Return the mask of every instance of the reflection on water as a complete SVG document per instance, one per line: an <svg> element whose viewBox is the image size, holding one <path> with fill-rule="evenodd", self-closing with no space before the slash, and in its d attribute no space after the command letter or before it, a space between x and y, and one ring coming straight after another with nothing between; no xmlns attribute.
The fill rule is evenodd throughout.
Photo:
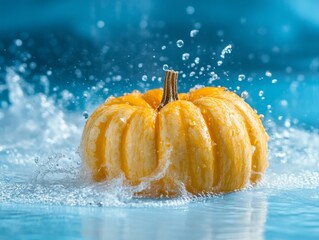
<svg viewBox="0 0 319 240"><path fill-rule="evenodd" d="M240 194L235 197L229 196L217 198L190 204L179 208L156 208L102 209L91 209L89 213L87 209L83 210L86 213L81 217L82 237L90 239L103 239L107 238L114 239L119 236L122 239L129 239L131 235L139 239L226 239L263 239L263 236L267 213L267 197L261 192L257 193L249 192L244 195Z"/></svg>

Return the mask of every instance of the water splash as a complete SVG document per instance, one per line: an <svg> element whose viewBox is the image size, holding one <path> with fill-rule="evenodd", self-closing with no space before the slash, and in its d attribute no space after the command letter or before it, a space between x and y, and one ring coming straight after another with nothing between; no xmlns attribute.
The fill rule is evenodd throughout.
<svg viewBox="0 0 319 240"><path fill-rule="evenodd" d="M181 206L200 199L189 194L182 185L180 186L181 196L174 199L140 199L135 197L135 193L147 188L150 179L144 179L141 184L133 187L127 185L123 176L108 182L96 183L91 181L82 165L77 148L84 122L81 112L70 112L62 107L57 107L56 100L46 94L39 92L27 91L31 87L12 69L8 67L6 77L6 89L8 89L10 104L2 108L3 116L0 120L0 125L7 127L1 129L3 136L0 140L0 202L18 203L89 206L132 206L137 207L156 206ZM317 189L319 185L319 162L318 157L319 134L287 126L283 127L273 125L269 130L270 137L269 154L270 167L266 173L262 182L253 188L248 187L245 191L264 191L274 193L281 191L300 189ZM162 170L154 175L152 179L160 177L165 171L165 165ZM60 101L66 101L62 94ZM86 100L90 100L88 93Z"/></svg>

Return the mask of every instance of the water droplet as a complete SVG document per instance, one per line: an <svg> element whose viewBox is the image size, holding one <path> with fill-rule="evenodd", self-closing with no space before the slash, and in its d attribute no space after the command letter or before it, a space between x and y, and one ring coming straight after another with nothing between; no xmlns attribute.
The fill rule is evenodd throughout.
<svg viewBox="0 0 319 240"><path fill-rule="evenodd" d="M189 59L190 55L189 53L184 53L182 56L182 60L185 61Z"/></svg>
<svg viewBox="0 0 319 240"><path fill-rule="evenodd" d="M163 70L166 71L169 69L168 65L166 64L163 65Z"/></svg>
<svg viewBox="0 0 319 240"><path fill-rule="evenodd" d="M249 94L246 90L242 92L241 95L241 96L243 99L247 99L249 95Z"/></svg>
<svg viewBox="0 0 319 240"><path fill-rule="evenodd" d="M105 22L101 20L97 22L97 27L99 28L103 28L105 26Z"/></svg>
<svg viewBox="0 0 319 240"><path fill-rule="evenodd" d="M286 119L284 123L284 126L288 128L291 126L291 123L289 119Z"/></svg>
<svg viewBox="0 0 319 240"><path fill-rule="evenodd" d="M231 46L230 44L226 46L222 51L220 56L221 58L225 58L226 53L227 54L230 54L232 50L232 44Z"/></svg>
<svg viewBox="0 0 319 240"><path fill-rule="evenodd" d="M211 75L213 80L217 80L218 79L218 75L214 72L211 72L210 75Z"/></svg>
<svg viewBox="0 0 319 240"><path fill-rule="evenodd" d="M167 49L166 48L166 46L164 45L160 48L163 50Z"/></svg>
<svg viewBox="0 0 319 240"><path fill-rule="evenodd" d="M265 76L270 77L272 76L272 73L270 71L266 71L265 74Z"/></svg>
<svg viewBox="0 0 319 240"><path fill-rule="evenodd" d="M104 88L103 91L104 94L108 94L109 90L108 88Z"/></svg>
<svg viewBox="0 0 319 240"><path fill-rule="evenodd" d="M186 11L186 13L190 15L194 14L195 10L196 9L192 6L187 6Z"/></svg>
<svg viewBox="0 0 319 240"><path fill-rule="evenodd" d="M223 61L219 60L217 63L218 66L221 66L223 63Z"/></svg>
<svg viewBox="0 0 319 240"><path fill-rule="evenodd" d="M178 45L176 46L180 48L183 47L184 43L183 40L179 40L175 43Z"/></svg>
<svg viewBox="0 0 319 240"><path fill-rule="evenodd" d="M195 29L193 30L191 30L190 33L190 37L194 37L198 34L199 30Z"/></svg>
<svg viewBox="0 0 319 240"><path fill-rule="evenodd" d="M273 84L277 83L278 80L277 79L273 79L272 82Z"/></svg>
<svg viewBox="0 0 319 240"><path fill-rule="evenodd" d="M287 66L285 70L286 70L287 73L291 73L293 69L291 68L293 67Z"/></svg>
<svg viewBox="0 0 319 240"><path fill-rule="evenodd" d="M86 119L87 119L89 115L87 111L84 111L82 114L83 118Z"/></svg>
<svg viewBox="0 0 319 240"><path fill-rule="evenodd" d="M211 77L209 79L208 83L210 84L214 81L215 81L219 79L218 75L214 72L210 72L209 74Z"/></svg>
<svg viewBox="0 0 319 240"><path fill-rule="evenodd" d="M22 46L23 43L21 39L16 39L15 41L15 45L19 47Z"/></svg>
<svg viewBox="0 0 319 240"><path fill-rule="evenodd" d="M147 81L148 78L147 75L143 75L142 78L143 81Z"/></svg>
<svg viewBox="0 0 319 240"><path fill-rule="evenodd" d="M280 103L282 107L287 107L288 105L288 101L286 100L281 100Z"/></svg>
<svg viewBox="0 0 319 240"><path fill-rule="evenodd" d="M238 81L243 81L245 79L245 75L243 74L239 74L238 77Z"/></svg>

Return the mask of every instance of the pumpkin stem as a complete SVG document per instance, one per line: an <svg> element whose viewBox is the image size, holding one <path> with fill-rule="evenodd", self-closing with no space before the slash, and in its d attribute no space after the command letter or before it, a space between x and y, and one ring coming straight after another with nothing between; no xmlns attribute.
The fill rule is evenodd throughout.
<svg viewBox="0 0 319 240"><path fill-rule="evenodd" d="M163 96L160 104L158 108L157 109L158 111L170 102L172 102L178 100L177 84L178 72L176 72L172 70L167 70L166 73L164 84Z"/></svg>

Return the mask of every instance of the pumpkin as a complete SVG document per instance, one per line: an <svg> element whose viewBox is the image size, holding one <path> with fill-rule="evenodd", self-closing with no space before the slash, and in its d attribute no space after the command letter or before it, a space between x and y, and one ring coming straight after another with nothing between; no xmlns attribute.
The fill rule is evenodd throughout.
<svg viewBox="0 0 319 240"><path fill-rule="evenodd" d="M110 98L95 110L86 123L84 128L81 143L82 157L94 181L110 180L124 175L129 185L136 185L144 181L149 181L149 186L138 194L153 197L178 195L182 187L192 194L213 193L225 193L244 188L248 184L254 184L259 181L268 165L267 158L267 148L268 136L258 115L242 98L222 87L206 87L191 91L186 94L177 94L177 72L170 70L165 75L164 90L154 89L143 94L136 91L117 98Z"/></svg>

